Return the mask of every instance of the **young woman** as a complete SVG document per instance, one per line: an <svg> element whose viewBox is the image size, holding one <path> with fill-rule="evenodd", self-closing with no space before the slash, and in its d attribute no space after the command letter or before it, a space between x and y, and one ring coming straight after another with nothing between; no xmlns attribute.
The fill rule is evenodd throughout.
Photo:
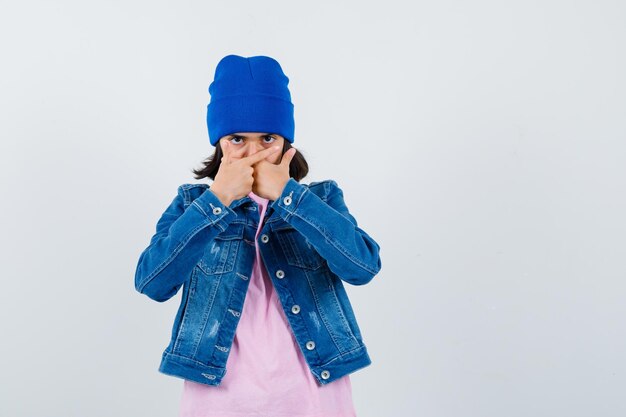
<svg viewBox="0 0 626 417"><path fill-rule="evenodd" d="M174 199L156 224L156 232L139 258L135 278L136 290L157 301L167 301L183 288L180 306L174 321L170 342L163 353L159 372L185 379L179 416L184 417L242 417L246 416L355 417L349 375L371 362L343 283L366 285L381 269L378 243L357 225L344 202L342 191L334 179L301 184L309 169L303 155L290 145L294 142L293 106L286 76L277 61L267 56L243 57L229 54L218 63L210 91L207 119L210 141L216 150L200 170L194 170L197 179L211 178L212 184L181 184Z"/></svg>

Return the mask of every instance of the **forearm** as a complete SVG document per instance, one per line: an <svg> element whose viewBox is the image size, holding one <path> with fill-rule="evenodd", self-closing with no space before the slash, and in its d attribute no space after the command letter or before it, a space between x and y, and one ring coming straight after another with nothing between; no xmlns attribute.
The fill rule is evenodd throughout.
<svg viewBox="0 0 626 417"><path fill-rule="evenodd" d="M135 276L135 286L136 290L157 301L164 301L172 297L178 290L202 256L207 241L212 240L217 234L226 229L230 221L236 216L233 211L221 202L217 196L208 189L183 211L182 206L182 198L179 194L172 204L163 214L157 225L157 232L153 236L148 246L141 254L137 264Z"/></svg>
<svg viewBox="0 0 626 417"><path fill-rule="evenodd" d="M366 284L377 274L381 267L379 252L380 248L376 241L358 226L356 221L343 202L341 190L335 189L331 203L335 205L334 207L291 178L285 186L281 195L272 205L282 218L302 234L327 262L330 269L345 281L354 285Z"/></svg>

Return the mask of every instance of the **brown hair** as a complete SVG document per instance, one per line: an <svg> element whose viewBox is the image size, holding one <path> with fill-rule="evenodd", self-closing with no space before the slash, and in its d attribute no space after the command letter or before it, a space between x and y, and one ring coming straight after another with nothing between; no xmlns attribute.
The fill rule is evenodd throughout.
<svg viewBox="0 0 626 417"><path fill-rule="evenodd" d="M213 180L218 171L223 153L219 142L218 142L212 155L208 157L202 162L203 167L198 169L192 169L195 179L209 178ZM291 161L289 167L289 175L295 179L298 182L308 174L308 164L306 160L299 150L297 150ZM290 142L285 139L282 151L283 154L292 147Z"/></svg>

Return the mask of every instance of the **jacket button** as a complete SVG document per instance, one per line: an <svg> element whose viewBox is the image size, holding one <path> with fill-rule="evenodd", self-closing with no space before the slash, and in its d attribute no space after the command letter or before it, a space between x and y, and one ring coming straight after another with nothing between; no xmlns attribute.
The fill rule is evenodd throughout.
<svg viewBox="0 0 626 417"><path fill-rule="evenodd" d="M276 272L276 276L280 279L281 279L285 276L284 271L280 270L277 270Z"/></svg>
<svg viewBox="0 0 626 417"><path fill-rule="evenodd" d="M213 210L213 214L217 215L221 213L222 209L219 207L214 207Z"/></svg>
<svg viewBox="0 0 626 417"><path fill-rule="evenodd" d="M328 379L330 376L330 372L326 370L325 370L321 372L321 377L324 379Z"/></svg>
<svg viewBox="0 0 626 417"><path fill-rule="evenodd" d="M264 243L267 243L269 241L269 237L265 234L264 233L261 237L261 241Z"/></svg>
<svg viewBox="0 0 626 417"><path fill-rule="evenodd" d="M284 197L283 201L285 205L290 205L292 201L292 198L289 196L285 196L287 197Z"/></svg>
<svg viewBox="0 0 626 417"><path fill-rule="evenodd" d="M308 341L306 344L306 348L309 350L313 350L315 347L315 343L312 341Z"/></svg>
<svg viewBox="0 0 626 417"><path fill-rule="evenodd" d="M291 313L298 314L300 311L300 306L298 305L293 305L291 311L293 312Z"/></svg>

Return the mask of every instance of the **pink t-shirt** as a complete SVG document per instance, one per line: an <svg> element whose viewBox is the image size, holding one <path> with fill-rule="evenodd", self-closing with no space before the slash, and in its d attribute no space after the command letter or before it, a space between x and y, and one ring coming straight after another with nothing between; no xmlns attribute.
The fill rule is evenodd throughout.
<svg viewBox="0 0 626 417"><path fill-rule="evenodd" d="M256 241L256 256L245 301L226 366L226 372L219 386L211 386L184 379L179 417L355 417L349 374L321 387L311 373L296 341L263 262ZM260 212L259 225L255 236L258 237L269 200L250 192L249 196L258 203Z"/></svg>

